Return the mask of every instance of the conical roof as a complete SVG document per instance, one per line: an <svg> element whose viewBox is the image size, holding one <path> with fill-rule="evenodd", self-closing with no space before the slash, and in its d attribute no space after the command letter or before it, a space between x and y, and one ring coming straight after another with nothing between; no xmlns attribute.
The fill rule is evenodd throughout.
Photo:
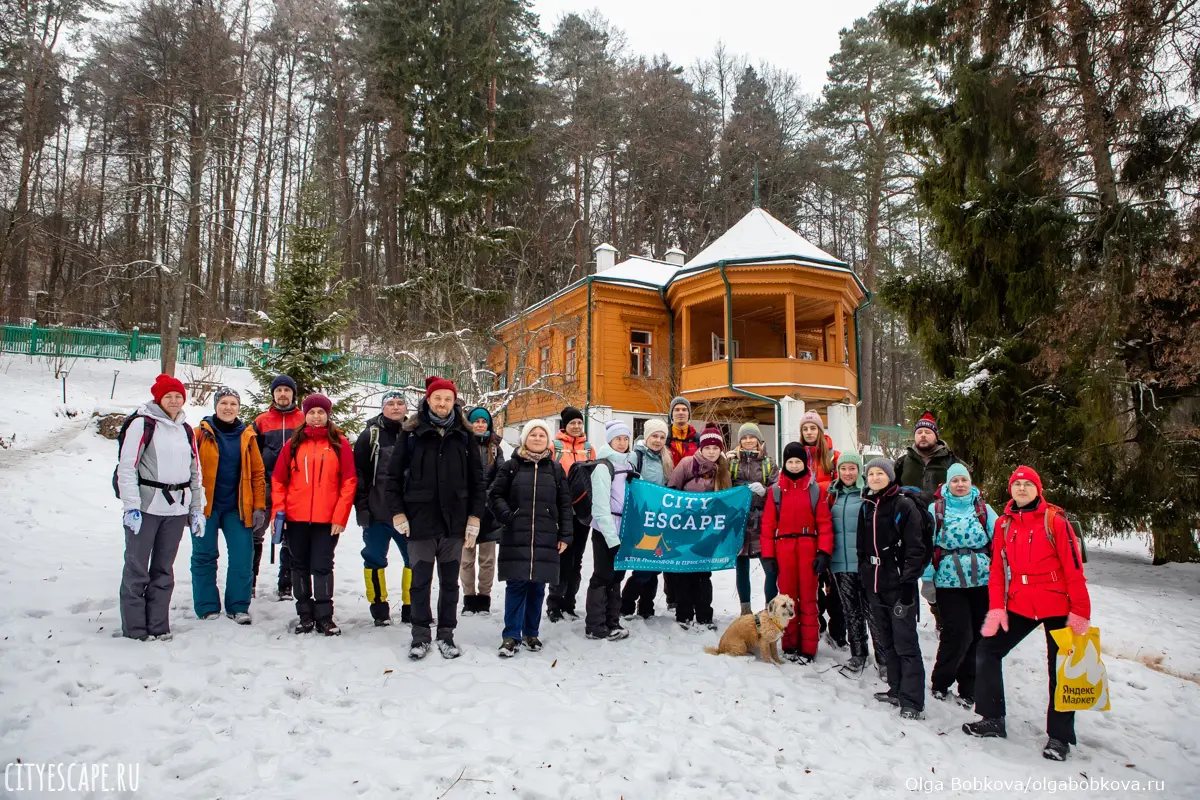
<svg viewBox="0 0 1200 800"><path fill-rule="evenodd" d="M684 268L702 267L714 265L721 261L733 262L774 261L789 259L842 267L848 267L846 263L825 252L760 208L754 208L724 234L690 260Z"/></svg>

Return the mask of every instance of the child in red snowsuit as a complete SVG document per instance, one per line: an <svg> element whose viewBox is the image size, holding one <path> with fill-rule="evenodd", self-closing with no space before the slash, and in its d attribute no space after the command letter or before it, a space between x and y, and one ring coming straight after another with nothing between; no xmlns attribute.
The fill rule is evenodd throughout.
<svg viewBox="0 0 1200 800"><path fill-rule="evenodd" d="M782 643L784 656L793 662L810 663L816 655L819 633L817 596L818 576L828 569L834 544L832 520L824 489L815 481L808 467L805 447L794 441L785 447L783 469L776 486L769 490L762 520L761 539L762 559L775 561L779 593L790 595L796 602L797 614L785 630Z"/></svg>

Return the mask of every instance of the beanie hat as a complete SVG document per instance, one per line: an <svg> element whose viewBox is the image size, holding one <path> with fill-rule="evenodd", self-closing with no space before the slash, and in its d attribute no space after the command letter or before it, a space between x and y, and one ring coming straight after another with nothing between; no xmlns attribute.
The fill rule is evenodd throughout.
<svg viewBox="0 0 1200 800"><path fill-rule="evenodd" d="M548 441L551 437L549 425L546 421L539 419L532 419L525 423L521 430L520 439L521 446L524 447L531 432L540 427L546 434ZM483 409L474 409L478 411Z"/></svg>
<svg viewBox="0 0 1200 800"><path fill-rule="evenodd" d="M407 402L404 393L399 390L390 390L383 393L381 400L381 408L385 406L390 400L399 400L407 406Z"/></svg>
<svg viewBox="0 0 1200 800"><path fill-rule="evenodd" d="M784 449L782 463L784 471L787 472L786 464L790 460L794 458L800 459L804 466L803 472L808 472L808 454L807 449L802 442L795 441L787 444Z"/></svg>
<svg viewBox="0 0 1200 800"><path fill-rule="evenodd" d="M857 451L848 451L840 455L838 462L839 467L844 464L853 464L857 466L859 473L858 477L854 485L861 490L865 485L865 474L863 458Z"/></svg>
<svg viewBox="0 0 1200 800"><path fill-rule="evenodd" d="M643 434L647 440L653 433L663 433L666 437L670 435L668 423L662 420L655 418L651 418L644 423Z"/></svg>
<svg viewBox="0 0 1200 800"><path fill-rule="evenodd" d="M686 407L690 415L692 411L692 405L688 400L681 396L676 396L671 402L669 413L671 416L676 406L682 405Z"/></svg>
<svg viewBox="0 0 1200 800"><path fill-rule="evenodd" d="M232 388L227 386L221 386L213 394L214 409L221 399L225 397L233 397L240 403L240 394Z"/></svg>
<svg viewBox="0 0 1200 800"><path fill-rule="evenodd" d="M560 426L564 430L571 421L584 419L583 413L578 408L569 405L563 409L560 415Z"/></svg>
<svg viewBox="0 0 1200 800"><path fill-rule="evenodd" d="M883 458L875 458L866 464L866 472L873 468L879 468L889 477L889 483L893 483L896 479L894 465L890 460Z"/></svg>
<svg viewBox="0 0 1200 800"><path fill-rule="evenodd" d="M468 415L468 420L471 424L480 419L486 420L488 424L489 428L491 428L493 423L491 413L485 408L480 406L471 410ZM524 439L522 435L522 444Z"/></svg>
<svg viewBox="0 0 1200 800"><path fill-rule="evenodd" d="M714 445L720 447L723 451L725 448L725 444L723 436L719 428L710 423L699 436L699 446L702 450L705 447Z"/></svg>
<svg viewBox="0 0 1200 800"><path fill-rule="evenodd" d="M159 374L155 380L151 388L151 396L156 404L161 404L162 398L168 393L173 392L177 392L181 394L186 398L186 390L184 384L175 377L165 374Z"/></svg>
<svg viewBox="0 0 1200 800"><path fill-rule="evenodd" d="M960 476L966 477L969 481L971 478L968 468L960 462L956 462L947 470L945 483L949 483L952 478Z"/></svg>
<svg viewBox="0 0 1200 800"><path fill-rule="evenodd" d="M937 423L932 413L927 411L919 418L914 427L914 431L923 428L931 429L935 436L939 435Z"/></svg>
<svg viewBox="0 0 1200 800"><path fill-rule="evenodd" d="M754 422L747 422L740 426L738 433L738 441L740 445L741 439L747 436L752 436L761 442L765 442L759 427Z"/></svg>
<svg viewBox="0 0 1200 800"><path fill-rule="evenodd" d="M624 422L620 420L613 420L606 423L606 442L611 444L613 440L621 436L626 436L632 438L632 434L628 425Z"/></svg>
<svg viewBox="0 0 1200 800"><path fill-rule="evenodd" d="M332 403L328 397L319 393L314 393L307 396L304 400L302 406L303 413L306 414L314 408L321 408L328 414L332 414Z"/></svg>
<svg viewBox="0 0 1200 800"><path fill-rule="evenodd" d="M448 379L437 376L430 376L426 378L425 398L427 401L435 391L442 390L450 390L454 395L456 401L457 399L457 390L455 384Z"/></svg>
<svg viewBox="0 0 1200 800"><path fill-rule="evenodd" d="M821 432L824 432L825 428L820 416L814 411L805 411L800 420L801 427L806 423L813 423L819 428Z"/></svg>
<svg viewBox="0 0 1200 800"><path fill-rule="evenodd" d="M274 391L281 386L284 386L291 389L294 395L298 391L296 382L289 376L285 374L280 374L273 379L270 385L270 392L273 396Z"/></svg>
<svg viewBox="0 0 1200 800"><path fill-rule="evenodd" d="M1008 482L1008 487L1011 494L1011 488L1014 482L1018 480L1029 480L1035 485L1039 497L1043 497L1043 488L1041 478L1035 470L1027 466L1019 466L1011 475Z"/></svg>

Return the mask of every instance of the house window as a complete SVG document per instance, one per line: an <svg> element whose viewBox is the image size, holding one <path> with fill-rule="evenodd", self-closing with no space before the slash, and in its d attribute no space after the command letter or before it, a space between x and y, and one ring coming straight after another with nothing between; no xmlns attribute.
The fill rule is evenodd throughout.
<svg viewBox="0 0 1200 800"><path fill-rule="evenodd" d="M711 335L712 355L712 360L715 361L725 360L727 358L725 345L725 341L715 333ZM735 339L732 343L733 358L740 358L740 341Z"/></svg>
<svg viewBox="0 0 1200 800"><path fill-rule="evenodd" d="M630 334L630 375L636 377L652 377L652 333L647 331L632 330Z"/></svg>
<svg viewBox="0 0 1200 800"><path fill-rule="evenodd" d="M539 369L539 375L542 377L549 375L551 367L551 348L548 344L540 348Z"/></svg>
<svg viewBox="0 0 1200 800"><path fill-rule="evenodd" d="M648 418L641 418L635 417L633 420L633 440L637 441L644 438L644 428Z"/></svg>
<svg viewBox="0 0 1200 800"><path fill-rule="evenodd" d="M576 345L577 337L571 336L566 339L565 348L565 371L567 380L575 380L577 371L577 362Z"/></svg>

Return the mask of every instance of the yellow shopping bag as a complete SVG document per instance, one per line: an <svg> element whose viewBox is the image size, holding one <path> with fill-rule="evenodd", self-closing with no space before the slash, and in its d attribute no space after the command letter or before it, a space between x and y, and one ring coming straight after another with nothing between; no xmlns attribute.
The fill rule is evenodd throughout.
<svg viewBox="0 0 1200 800"><path fill-rule="evenodd" d="M1057 684L1054 701L1056 711L1110 710L1109 687L1106 671L1100 657L1100 630L1091 626L1086 635L1079 636L1067 627L1050 632L1058 647L1056 659Z"/></svg>

